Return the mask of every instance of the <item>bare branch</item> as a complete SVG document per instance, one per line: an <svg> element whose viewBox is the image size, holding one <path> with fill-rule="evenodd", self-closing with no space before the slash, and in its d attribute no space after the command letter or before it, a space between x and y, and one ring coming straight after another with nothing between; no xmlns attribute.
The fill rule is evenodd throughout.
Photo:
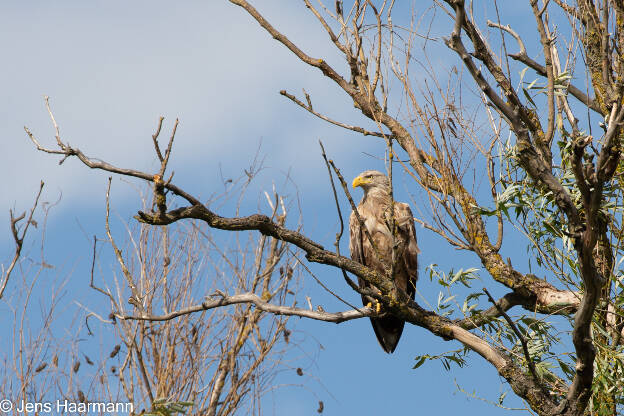
<svg viewBox="0 0 624 416"><path fill-rule="evenodd" d="M19 217L15 217L11 209L10 214L10 228L15 244L15 251L13 259L2 277L2 282L0 285L0 300L2 298L12 272L20 256L25 236L30 225L35 223L32 219L45 183L41 180L40 187L21 234L19 234L19 231L16 226L18 222L25 218L25 213L22 213Z"/></svg>
<svg viewBox="0 0 624 416"><path fill-rule="evenodd" d="M344 230L344 223L333 179L333 177L329 161L328 161L322 141L319 140L320 148L321 146L322 156L325 162L328 172L335 202L340 225L339 233L336 233L335 246L337 255L340 256L340 240L343 234ZM342 274L345 281L352 289L361 294L371 295L376 294L372 290L368 293L362 293L365 292L364 288L361 288L354 282L349 278L344 269L341 269Z"/></svg>
<svg viewBox="0 0 624 416"><path fill-rule="evenodd" d="M164 117L161 116L158 123L156 132L152 135L153 142L159 161L163 163L164 159L160 150L160 147L157 140L159 135L161 131L163 120L164 122Z"/></svg>
<svg viewBox="0 0 624 416"><path fill-rule="evenodd" d="M536 140L536 144L543 154L549 165L552 165L552 154L550 149L555 131L555 76L553 68L553 60L551 44L552 40L547 33L547 28L544 24L543 18L543 14L548 6L549 0L546 0L542 9L538 10L537 0L531 0L530 3L536 20L542 48L545 58L545 62L547 82L548 115L547 124L547 130L544 136L538 134Z"/></svg>
<svg viewBox="0 0 624 416"><path fill-rule="evenodd" d="M135 316L129 315L116 315L119 319L128 320L165 321L186 315L211 309L230 305L241 304L253 304L257 309L277 315L294 316L299 316L322 321L338 323L364 317L377 316L375 312L370 308L363 308L340 312L333 313L316 311L300 308L272 304L263 300L257 295L253 293L246 293L228 296L222 293L212 296L218 299L207 299L199 305L192 306L163 315L150 315L148 314Z"/></svg>
<svg viewBox="0 0 624 416"><path fill-rule="evenodd" d="M109 220L110 212L110 190L112 179L110 176L108 180L108 185L106 193L106 211L105 224L107 237L112 247L117 260L122 270L124 276L132 292L132 298L128 301L135 306L141 311L143 310L142 296L138 289L134 278L130 272L123 259L121 250L117 246L112 236Z"/></svg>
<svg viewBox="0 0 624 416"><path fill-rule="evenodd" d="M348 125L348 124L336 121L314 110L313 109L310 101L309 100L309 96L305 95L308 100L307 105L300 101L295 96L290 94L284 90L280 90L280 94L286 97L292 101L312 114L316 116L325 121L348 130L351 130L364 135L365 136L374 136L382 138L386 136L384 133L378 132L370 131L358 126Z"/></svg>
<svg viewBox="0 0 624 416"><path fill-rule="evenodd" d="M300 59L307 64L321 70L325 76L329 77L341 86L346 91L350 91L354 92L352 86L335 71L327 62L322 59L316 59L309 56L300 49L285 36L275 29L254 7L244 0L228 0L232 3L241 7L247 11L266 31L270 33L272 37L284 45Z"/></svg>
<svg viewBox="0 0 624 416"><path fill-rule="evenodd" d="M46 96L46 104L52 121L57 133L57 143L60 150L51 149L43 147L28 128L24 127L26 133L37 149L46 153L62 155L64 156L59 163L63 163L69 156L76 156L83 164L92 169L99 169L118 174L142 179L152 183L155 180L154 175L147 174L136 170L130 169L119 168L103 161L88 157L79 149L73 148L67 144L61 141L59 134L58 126L50 109L48 99ZM165 183L165 188L182 197L192 204L201 204L201 202L183 191L176 186L169 183ZM170 145L173 139L173 134L170 143Z"/></svg>

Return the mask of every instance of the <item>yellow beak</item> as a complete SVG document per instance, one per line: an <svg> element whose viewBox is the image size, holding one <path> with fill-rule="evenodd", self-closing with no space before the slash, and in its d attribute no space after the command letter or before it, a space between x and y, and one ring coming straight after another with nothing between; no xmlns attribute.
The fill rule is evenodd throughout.
<svg viewBox="0 0 624 416"><path fill-rule="evenodd" d="M355 188L362 185L369 183L370 181L365 178L361 176L359 176L355 178L352 183L352 187Z"/></svg>

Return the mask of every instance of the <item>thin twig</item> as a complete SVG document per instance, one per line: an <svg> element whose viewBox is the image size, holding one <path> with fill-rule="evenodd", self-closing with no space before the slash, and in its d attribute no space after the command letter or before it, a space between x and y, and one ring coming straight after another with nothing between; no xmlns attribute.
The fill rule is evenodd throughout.
<svg viewBox="0 0 624 416"><path fill-rule="evenodd" d="M112 177L108 177L108 185L106 193L106 206L105 227L107 236L115 254L117 260L120 265L129 287L132 293L132 298L128 301L142 311L143 311L142 296L139 291L132 275L127 267L123 258L121 250L117 246L112 236L109 220L110 212L110 192Z"/></svg>
<svg viewBox="0 0 624 416"><path fill-rule="evenodd" d="M522 62L542 76L546 76L547 72L545 67L528 56L526 48L519 34L512 29L509 25L504 26L495 22L487 21L488 26L497 28L507 32L515 38L519 46L520 50L518 53L508 55L516 61ZM570 83L569 82L567 89L570 93L574 97L597 113L601 113L601 109L594 99L590 98L587 94L583 93L580 89Z"/></svg>
<svg viewBox="0 0 624 416"><path fill-rule="evenodd" d="M92 257L91 274L90 287L108 297L113 305L117 305L110 291L106 291L99 287L95 285L94 280L94 272L96 257L96 249L97 239L95 235L93 237L93 250Z"/></svg>
<svg viewBox="0 0 624 416"><path fill-rule="evenodd" d="M351 206L353 212L361 228L364 232L376 255L378 259L381 259L381 256L375 243L369 231L360 215L356 205L355 204L348 189L348 186L341 173L339 169L335 165L332 159L328 159L330 164L337 176L340 182L344 192Z"/></svg>
<svg viewBox="0 0 624 416"><path fill-rule="evenodd" d="M3 277L2 283L0 287L0 300L2 298L12 272L21 254L24 239L31 223L33 223L32 218L44 186L44 182L41 180L39 190L35 199L35 201L30 211L28 218L20 236L19 231L16 226L18 222L25 218L25 213L22 213L19 217L15 217L11 209L10 212L10 226L12 235L15 242L15 252L12 260Z"/></svg>
<svg viewBox="0 0 624 416"><path fill-rule="evenodd" d="M153 142L159 161L163 162L164 159L160 150L160 147L157 140L161 130L164 118L165 117L161 116L158 123L156 132L152 135Z"/></svg>
<svg viewBox="0 0 624 416"><path fill-rule="evenodd" d="M384 133L370 131L358 126L350 125L332 119L314 110L313 110L310 99L308 94L306 94L306 100L308 101L308 105L307 105L295 97L294 95L290 94L284 90L280 90L280 94L286 97L298 105L317 117L321 119L330 123L348 130L352 130L365 136L373 136L382 138L386 136Z"/></svg>
<svg viewBox="0 0 624 416"><path fill-rule="evenodd" d="M499 314L503 316L518 338L521 343L527 364L534 380L537 385L541 385L541 381L537 374L533 361L529 353L528 348L526 341L524 337L515 324L507 314L502 308L494 299L487 290L486 288L483 288L484 293L487 295L488 299L497 309Z"/></svg>
<svg viewBox="0 0 624 416"><path fill-rule="evenodd" d="M322 288L342 302L355 310L359 309L347 301L340 296L325 285L301 260L295 253L291 251L291 253L293 256L299 263L314 279ZM369 296L373 296L375 295L373 291L370 292L356 286L356 291L361 294ZM380 298L380 296L376 294L376 298Z"/></svg>
<svg viewBox="0 0 624 416"><path fill-rule="evenodd" d="M340 251L339 244L344 231L344 224L335 186L329 162L328 161L323 144L320 139L319 142L322 152L322 156L325 162L327 168L337 210L339 220L340 224L340 231L336 235L335 245L336 249L336 254L340 257ZM352 279L350 279L344 269L341 269L344 279L350 287L354 290L359 291L360 288L356 284Z"/></svg>

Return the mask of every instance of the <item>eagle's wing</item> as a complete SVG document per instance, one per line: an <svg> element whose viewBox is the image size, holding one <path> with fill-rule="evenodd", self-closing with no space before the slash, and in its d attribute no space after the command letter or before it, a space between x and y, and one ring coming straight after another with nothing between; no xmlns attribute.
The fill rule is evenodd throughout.
<svg viewBox="0 0 624 416"><path fill-rule="evenodd" d="M365 234L354 212L352 210L349 221L350 239L349 248L350 246L351 259L369 267L376 268L377 261L374 257L375 255L372 251L370 244ZM372 286L369 283L359 277L358 278L358 284L360 288L368 288ZM368 302L367 297L362 294L362 301L365 306ZM365 222L365 217L361 219ZM361 211L359 216L362 216Z"/></svg>
<svg viewBox="0 0 624 416"><path fill-rule="evenodd" d="M365 265L362 242L363 234L361 227L354 212L352 210L349 221L350 240L349 244L351 259Z"/></svg>
<svg viewBox="0 0 624 416"><path fill-rule="evenodd" d="M403 270L405 275L401 277L403 288L411 299L415 299L415 289L418 276L418 255L420 251L417 244L413 215L409 205L405 203L395 203L395 216L398 227L398 233L403 242L402 252Z"/></svg>

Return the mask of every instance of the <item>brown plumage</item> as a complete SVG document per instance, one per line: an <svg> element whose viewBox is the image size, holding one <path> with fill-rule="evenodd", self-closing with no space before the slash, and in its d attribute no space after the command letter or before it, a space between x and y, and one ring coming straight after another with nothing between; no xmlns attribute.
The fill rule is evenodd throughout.
<svg viewBox="0 0 624 416"><path fill-rule="evenodd" d="M350 250L352 259L383 273L389 268L392 257L392 217L390 211L391 206L389 178L381 172L371 170L362 173L353 180L353 187L363 187L364 195L358 206L358 212L373 241L379 253L379 257L375 252L353 211L350 217ZM414 300L416 283L418 276L418 269L417 256L419 252L416 237L413 216L409 205L394 201L395 232L397 245L395 265L395 285L407 293L410 298ZM404 321L393 316L387 316L382 318L371 318L371 322L379 343L386 352L390 353L394 351L402 333L404 325ZM358 279L360 287L371 287L365 280ZM368 301L366 297L362 296L363 303L367 305Z"/></svg>

